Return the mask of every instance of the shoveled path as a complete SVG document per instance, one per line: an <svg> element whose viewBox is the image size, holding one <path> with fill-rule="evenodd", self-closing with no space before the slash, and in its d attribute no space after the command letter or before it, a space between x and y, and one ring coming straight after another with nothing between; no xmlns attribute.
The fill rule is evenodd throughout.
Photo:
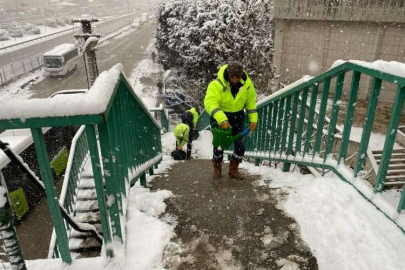
<svg viewBox="0 0 405 270"><path fill-rule="evenodd" d="M299 228L293 219L287 216L276 207L277 201L275 196L280 196L281 190L258 186L255 182L259 177L251 174L244 180L232 180L227 177L228 163L223 167L224 175L223 180L217 181L212 180L212 162L208 160L192 160L174 164L166 174L160 175L152 182L151 190L157 190L164 189L173 191L174 196L166 201L168 206L166 212L176 217L177 221L176 231L177 237L174 241L180 245L181 261L180 265L172 260L167 260L167 256L174 255L166 251L167 268L188 269L278 269L308 269L318 269L317 262L309 249L299 236Z"/></svg>

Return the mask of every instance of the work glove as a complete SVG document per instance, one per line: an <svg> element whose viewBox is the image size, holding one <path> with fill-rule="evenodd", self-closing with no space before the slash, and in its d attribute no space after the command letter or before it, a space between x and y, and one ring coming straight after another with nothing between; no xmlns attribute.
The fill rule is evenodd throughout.
<svg viewBox="0 0 405 270"><path fill-rule="evenodd" d="M250 129L252 133L256 128L257 123L255 122L251 122L250 125Z"/></svg>
<svg viewBox="0 0 405 270"><path fill-rule="evenodd" d="M227 120L222 122L219 124L219 125L221 129L227 129L231 128L231 127L228 121Z"/></svg>

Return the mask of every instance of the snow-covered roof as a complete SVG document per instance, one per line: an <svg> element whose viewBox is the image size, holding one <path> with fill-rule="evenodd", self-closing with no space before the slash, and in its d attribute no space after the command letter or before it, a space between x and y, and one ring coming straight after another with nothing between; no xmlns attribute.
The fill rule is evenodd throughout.
<svg viewBox="0 0 405 270"><path fill-rule="evenodd" d="M60 56L66 53L75 49L76 49L76 46L74 44L70 44L70 43L68 44L63 44L56 47L52 50L45 53L44 56Z"/></svg>

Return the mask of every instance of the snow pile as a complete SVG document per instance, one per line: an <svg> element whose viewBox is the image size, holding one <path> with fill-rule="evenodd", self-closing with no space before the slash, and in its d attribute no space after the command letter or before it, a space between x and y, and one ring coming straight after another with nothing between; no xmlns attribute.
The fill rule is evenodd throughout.
<svg viewBox="0 0 405 270"><path fill-rule="evenodd" d="M4 120L15 119L39 118L48 117L59 117L81 115L90 115L103 113L106 109L110 101L111 97L120 75L123 71L121 63L106 71L102 72L88 92L82 94L58 95L52 98L44 99L18 100L0 101L0 119ZM14 108L20 108L17 110Z"/></svg>
<svg viewBox="0 0 405 270"><path fill-rule="evenodd" d="M319 265L319 269L337 270L344 269L361 269L374 270L385 269L396 270L405 269L405 263L401 252L405 247L405 238L402 231L398 227L367 201L355 190L348 184L336 178L316 178L311 175L302 175L298 173L284 173L277 169L266 167L256 167L252 164L244 163L241 165L252 174L260 174L262 178L256 182L261 185L266 185L273 189L281 189L280 194L288 194L286 198L280 195L278 206L294 218L299 224L303 240L307 243L316 257Z"/></svg>
<svg viewBox="0 0 405 270"><path fill-rule="evenodd" d="M387 62L389 61L378 60L373 62L369 62L354 60L345 61L343 60L338 60L334 62L335 63L331 66L331 70L332 69L347 62L354 64L371 69L386 73L401 77L405 77L405 64L400 62L393 61Z"/></svg>
<svg viewBox="0 0 405 270"><path fill-rule="evenodd" d="M7 191L4 187L0 186L0 208L4 208L7 202L7 196L6 198Z"/></svg>

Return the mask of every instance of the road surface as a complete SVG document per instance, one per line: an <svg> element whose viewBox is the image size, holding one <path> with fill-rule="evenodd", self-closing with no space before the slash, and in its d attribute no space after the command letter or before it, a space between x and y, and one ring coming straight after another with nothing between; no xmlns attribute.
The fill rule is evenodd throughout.
<svg viewBox="0 0 405 270"><path fill-rule="evenodd" d="M18 50L7 52L0 51L0 67L11 63L16 61L20 61L34 55L48 51L61 44L67 43L71 43L75 41L75 39L72 32L67 32L69 33L59 35L48 39L44 39L39 42L27 47L23 47ZM100 29L104 27L112 26L118 22L128 20L128 16L120 16L114 19L110 19L106 21L99 22L96 27ZM133 14L135 15L130 15L132 20L133 18L140 17L140 13Z"/></svg>
<svg viewBox="0 0 405 270"><path fill-rule="evenodd" d="M156 25L154 24L147 24L136 30L131 29L108 41L101 45L97 52L97 57L99 70L100 74L103 70L107 70L118 63L122 63L126 74L129 77L132 71L140 61L148 57L147 48L151 43ZM78 68L66 77L47 77L43 80L32 86L31 86L29 90L32 94L31 98L45 98L60 90L81 89L87 89L87 80L83 60L80 60L78 64Z"/></svg>

